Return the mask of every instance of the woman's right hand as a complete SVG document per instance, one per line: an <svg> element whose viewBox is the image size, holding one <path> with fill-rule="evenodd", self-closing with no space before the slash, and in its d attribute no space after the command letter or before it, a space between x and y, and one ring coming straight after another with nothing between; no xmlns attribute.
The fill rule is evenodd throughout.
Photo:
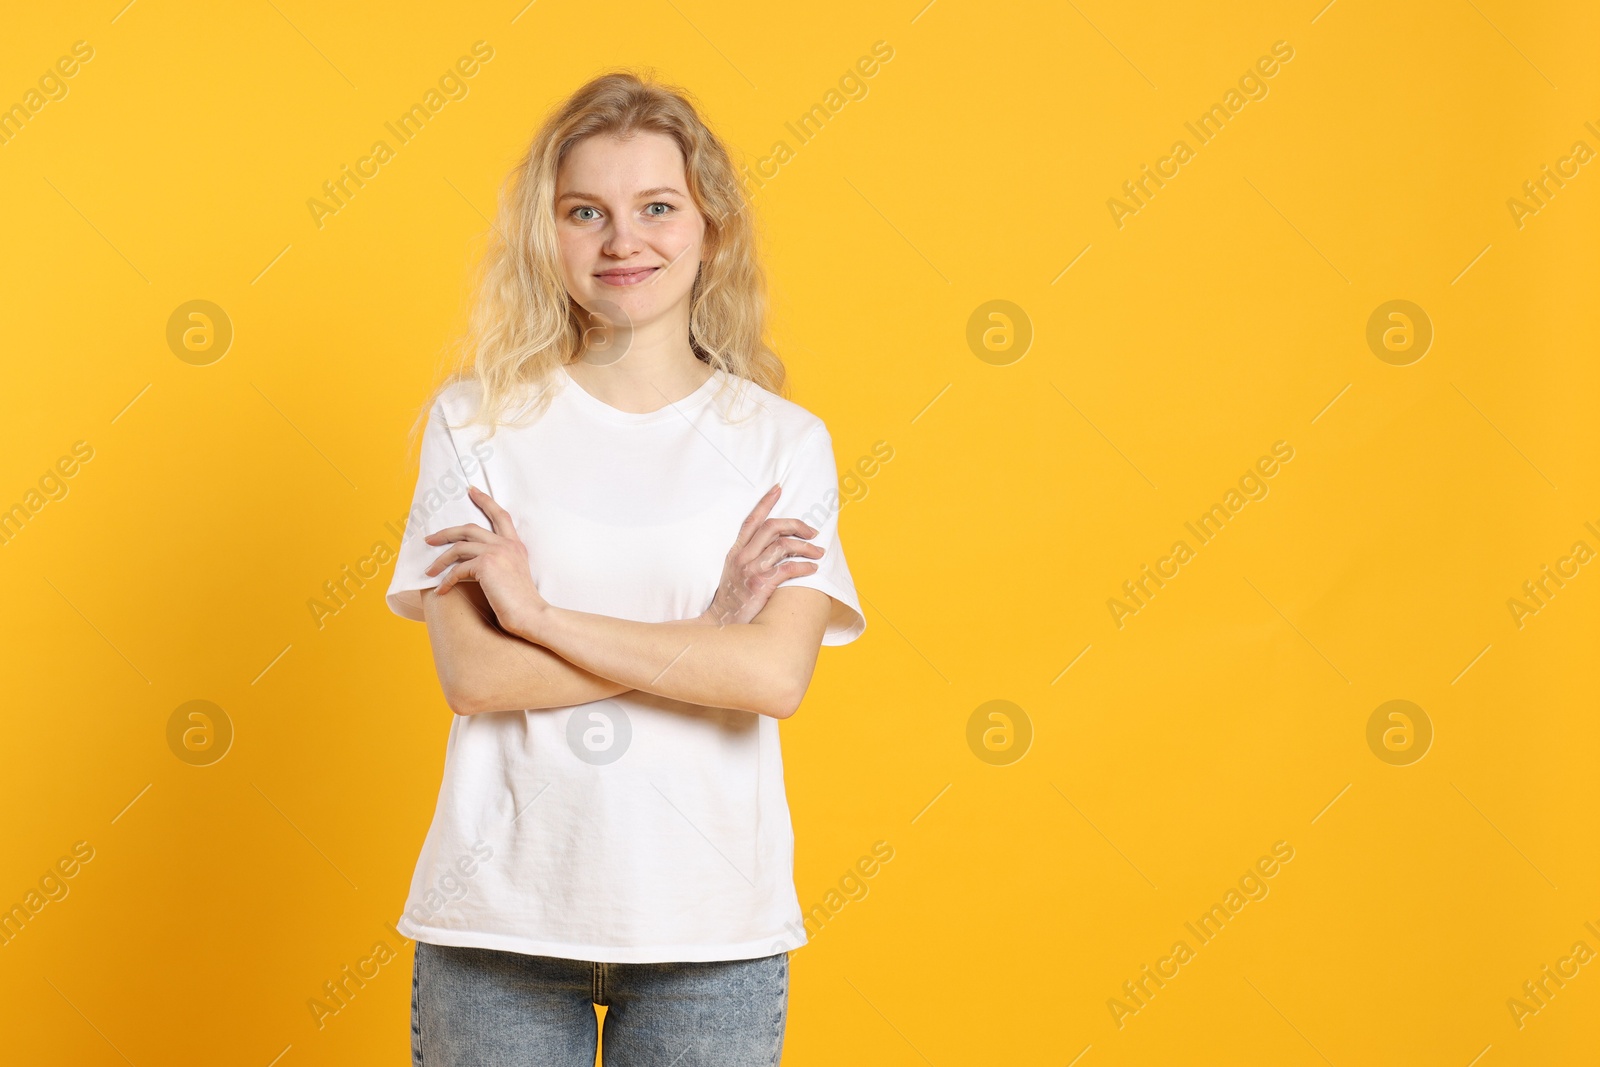
<svg viewBox="0 0 1600 1067"><path fill-rule="evenodd" d="M781 492L780 486L774 486L757 504L742 525L735 543L729 551L713 602L699 620L720 626L730 623L747 623L759 614L777 585L789 578L816 573L818 564L787 559L792 556L820 558L825 550L800 538L817 537L816 529L796 518L766 519Z"/></svg>

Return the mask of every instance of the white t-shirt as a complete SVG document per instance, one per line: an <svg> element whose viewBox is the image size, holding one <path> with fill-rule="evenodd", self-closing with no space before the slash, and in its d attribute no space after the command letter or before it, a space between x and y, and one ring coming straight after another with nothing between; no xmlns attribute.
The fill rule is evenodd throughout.
<svg viewBox="0 0 1600 1067"><path fill-rule="evenodd" d="M654 962L747 959L795 949L807 942L793 879L793 837L785 790L777 719L752 712L691 704L637 691L569 707L451 716L439 801L396 929L417 941L604 962ZM526 427L461 427L481 396L475 381L453 384L436 402L424 435L417 488L386 599L404 618L422 620L420 593L443 579L422 573L449 545L427 545L421 537L449 525L490 523L465 494L467 480L488 493L511 514L542 598L556 606L647 623L696 617L711 604L727 553L751 509L775 482L783 489L769 517L799 517L818 530L819 570L782 583L820 589L834 598L823 645L844 645L864 633L865 623L838 533L839 496L831 436L818 416L752 383L717 370L694 394L652 413L625 413L590 395L563 368L553 376L551 407Z"/></svg>

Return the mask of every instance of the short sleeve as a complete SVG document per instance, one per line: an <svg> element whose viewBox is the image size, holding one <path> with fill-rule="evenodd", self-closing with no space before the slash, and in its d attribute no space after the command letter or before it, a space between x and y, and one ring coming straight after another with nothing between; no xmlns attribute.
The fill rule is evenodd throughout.
<svg viewBox="0 0 1600 1067"><path fill-rule="evenodd" d="M450 546L426 544L423 537L445 527L474 523L488 527L489 521L467 494L468 482L488 492L482 464L474 451L465 448L448 426L442 397L433 405L422 440L418 478L386 598L389 609L406 619L424 621L420 591L438 586L445 574L428 575L423 572Z"/></svg>
<svg viewBox="0 0 1600 1067"><path fill-rule="evenodd" d="M822 639L822 645L843 645L853 641L864 633L866 624L839 534L839 514L842 507L831 437L824 424L818 423L798 445L783 475L778 479L782 492L768 517L799 518L818 531L817 537L808 539L825 550L814 573L785 579L777 588L796 586L819 589L834 599L833 610Z"/></svg>

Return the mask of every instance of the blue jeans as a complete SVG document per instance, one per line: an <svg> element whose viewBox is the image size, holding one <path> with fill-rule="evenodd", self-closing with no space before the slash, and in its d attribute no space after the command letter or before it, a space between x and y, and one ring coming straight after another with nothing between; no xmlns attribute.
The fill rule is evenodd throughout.
<svg viewBox="0 0 1600 1067"><path fill-rule="evenodd" d="M672 963L616 963L590 962L478 948L444 946L416 941L412 1004L413 1067L594 1067L599 1037L606 1067L777 1067L785 1030L788 989L788 953L744 960ZM594 1005L607 1006L601 1035Z"/></svg>

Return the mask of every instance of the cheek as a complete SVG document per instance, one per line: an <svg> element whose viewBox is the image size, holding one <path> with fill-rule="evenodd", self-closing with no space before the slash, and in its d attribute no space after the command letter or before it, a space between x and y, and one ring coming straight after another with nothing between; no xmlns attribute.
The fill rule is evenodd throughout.
<svg viewBox="0 0 1600 1067"><path fill-rule="evenodd" d="M681 220L679 224L665 234L666 242L672 258L677 258L686 263L697 262L703 249L704 225L697 220Z"/></svg>
<svg viewBox="0 0 1600 1067"><path fill-rule="evenodd" d="M563 274L569 285L587 275L588 268L594 259L594 252L585 236L567 231L558 234L558 246Z"/></svg>
<svg viewBox="0 0 1600 1067"><path fill-rule="evenodd" d="M583 247L583 242L581 236L569 230L558 230L558 247L564 265L574 263Z"/></svg>

